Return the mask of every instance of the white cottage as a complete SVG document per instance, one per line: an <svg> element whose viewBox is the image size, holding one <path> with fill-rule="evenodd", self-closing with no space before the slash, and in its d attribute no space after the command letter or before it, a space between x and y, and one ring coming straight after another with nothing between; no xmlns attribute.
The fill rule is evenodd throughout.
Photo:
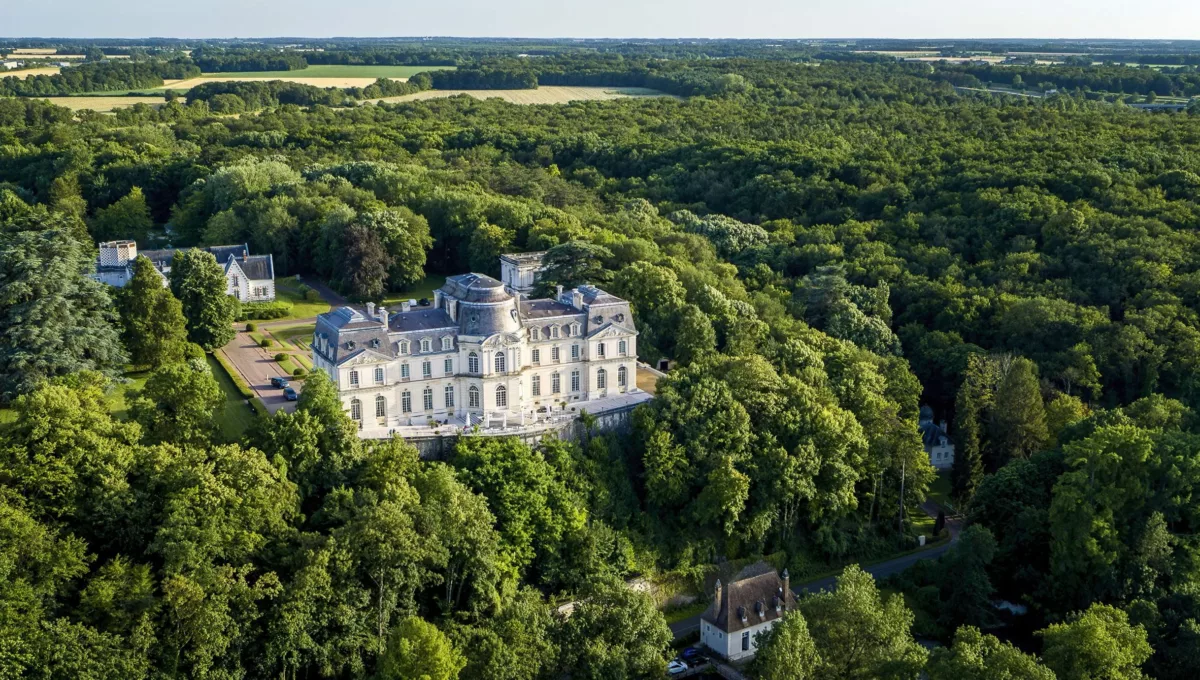
<svg viewBox="0 0 1200 680"><path fill-rule="evenodd" d="M935 423L933 419L933 410L927 406L921 406L918 426L925 450L929 456L931 465L938 470L944 470L952 468L954 460L955 448L953 441L949 438L946 421Z"/></svg>
<svg viewBox="0 0 1200 680"><path fill-rule="evenodd" d="M212 254L222 266L227 280L227 294L243 302L255 302L274 301L275 295L273 260L272 255L249 255L248 244L204 247L199 249ZM172 249L146 250L139 253L136 242L131 240L100 242L96 272L92 277L101 282L116 287L123 287L132 279L134 262L139 255L147 258L153 263L165 286L174 256L180 250Z"/></svg>
<svg viewBox="0 0 1200 680"><path fill-rule="evenodd" d="M712 602L701 617L701 642L716 654L728 660L737 660L751 657L756 653L757 635L768 630L796 606L794 596L790 589L790 578L786 568L781 576L765 562L759 562L743 569L727 585L717 580Z"/></svg>

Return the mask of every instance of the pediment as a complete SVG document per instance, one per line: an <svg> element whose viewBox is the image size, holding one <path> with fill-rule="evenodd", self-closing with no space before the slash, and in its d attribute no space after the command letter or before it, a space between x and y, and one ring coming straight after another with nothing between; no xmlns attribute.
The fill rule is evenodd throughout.
<svg viewBox="0 0 1200 680"><path fill-rule="evenodd" d="M631 331L614 323L610 322L593 331L588 336L589 339L601 340L604 339L631 335Z"/></svg>
<svg viewBox="0 0 1200 680"><path fill-rule="evenodd" d="M372 350L368 348L361 348L353 352L338 362L338 366L353 366L377 364L383 362L391 361L389 356Z"/></svg>
<svg viewBox="0 0 1200 680"><path fill-rule="evenodd" d="M498 333L487 338L481 343L483 347L488 348L508 347L518 345L522 342L520 335L513 333Z"/></svg>

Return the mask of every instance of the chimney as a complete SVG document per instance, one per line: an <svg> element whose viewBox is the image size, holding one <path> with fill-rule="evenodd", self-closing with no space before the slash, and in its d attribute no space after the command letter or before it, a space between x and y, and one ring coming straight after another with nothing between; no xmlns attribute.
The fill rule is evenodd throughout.
<svg viewBox="0 0 1200 680"><path fill-rule="evenodd" d="M947 434L948 434L948 425L947 421L944 419L940 421L939 425L943 432Z"/></svg>
<svg viewBox="0 0 1200 680"><path fill-rule="evenodd" d="M572 306L578 309L583 310L583 294L577 290L573 290L571 294Z"/></svg>
<svg viewBox="0 0 1200 680"><path fill-rule="evenodd" d="M785 568L782 574L783 600L786 605L787 597L790 592L790 577L788 569Z"/></svg>
<svg viewBox="0 0 1200 680"><path fill-rule="evenodd" d="M562 297L563 289L563 285L556 285L556 300L561 301Z"/></svg>
<svg viewBox="0 0 1200 680"><path fill-rule="evenodd" d="M722 584L720 580L721 579L717 579L715 585L714 596L714 600L717 604L717 610L719 613L723 605L722 596Z"/></svg>
<svg viewBox="0 0 1200 680"><path fill-rule="evenodd" d="M386 326L388 322L388 314L386 309L382 304L376 309L378 316L379 320Z"/></svg>
<svg viewBox="0 0 1200 680"><path fill-rule="evenodd" d="M370 318L375 318L375 304L372 302L367 302L366 304L367 316Z"/></svg>
<svg viewBox="0 0 1200 680"><path fill-rule="evenodd" d="M411 306L409 301L401 301L401 312L405 313L410 312Z"/></svg>

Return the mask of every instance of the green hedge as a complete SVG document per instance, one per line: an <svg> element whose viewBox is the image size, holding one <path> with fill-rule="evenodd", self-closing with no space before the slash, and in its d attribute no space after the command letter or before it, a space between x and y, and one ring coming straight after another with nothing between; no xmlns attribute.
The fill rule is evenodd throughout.
<svg viewBox="0 0 1200 680"><path fill-rule="evenodd" d="M285 301L275 301L273 302L259 302L241 303L238 307L236 321L244 321L252 319L259 320L277 319L287 317L291 312L294 305Z"/></svg>
<svg viewBox="0 0 1200 680"><path fill-rule="evenodd" d="M261 399L256 397L249 400L249 402L256 415L265 417L271 414Z"/></svg>
<svg viewBox="0 0 1200 680"><path fill-rule="evenodd" d="M255 394L236 369L231 366L225 356L219 352L214 352L213 355L228 375L243 398L255 400Z"/></svg>

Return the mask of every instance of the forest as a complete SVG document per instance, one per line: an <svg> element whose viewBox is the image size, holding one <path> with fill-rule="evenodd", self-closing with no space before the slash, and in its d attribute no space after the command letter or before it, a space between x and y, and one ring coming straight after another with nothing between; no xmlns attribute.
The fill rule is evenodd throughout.
<svg viewBox="0 0 1200 680"><path fill-rule="evenodd" d="M0 429L0 678L662 678L673 637L654 598L624 585L635 577L700 591L719 565L766 559L798 581L835 572L837 591L802 596L745 672L755 678L1192 678L1200 674L1200 506L1200 365L1200 115L1138 111L1069 94L1043 100L960 96L925 65L872 60L662 59L570 54L533 63L488 56L497 74L528 74L541 84L644 85L677 96L532 106L463 97L362 106L288 99L271 83L213 83L203 96L104 115L0 96L0 403L10 415ZM90 280L98 240L131 237L176 245L242 243L273 256L278 276L319 277L354 301L379 301L434 273L495 272L501 252L548 250L544 285L593 283L632 301L641 360L675 362L625 434L591 432L577 443L463 437L447 460L423 461L404 441L360 441L323 373L308 377L296 413L259 417L245 436L230 440L216 427L226 406L204 356L233 332L230 304L213 286L215 261L190 260L164 289L148 271L119 293ZM945 555L878 583L854 565L913 549L936 476L916 426L921 404L948 421L957 449L949 492L965 527ZM143 391L118 415L108 400L130 365L150 372ZM232 117L217 98L254 93ZM437 78L485 78L469 66Z"/></svg>

